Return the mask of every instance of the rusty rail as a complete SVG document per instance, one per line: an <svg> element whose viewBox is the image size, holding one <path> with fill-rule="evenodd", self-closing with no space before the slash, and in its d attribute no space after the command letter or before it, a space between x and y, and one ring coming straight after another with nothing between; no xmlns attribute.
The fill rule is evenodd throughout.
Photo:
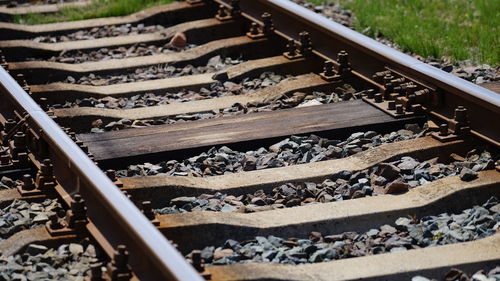
<svg viewBox="0 0 500 281"><path fill-rule="evenodd" d="M0 67L0 91L10 97L17 110L26 112L30 117L30 126L42 132L44 141L48 144L49 152L54 168L54 172L58 181L65 189L68 194L81 193L87 202L88 216L110 244L114 247L120 244L126 244L130 255L130 263L141 280L158 280L158 275L173 280L202 280L198 273L193 269L166 239L135 206L64 132L31 98L4 69ZM2 100L3 106L10 101Z"/></svg>
<svg viewBox="0 0 500 281"><path fill-rule="evenodd" d="M61 196L66 199L77 193L82 194L87 203L89 219L96 228L88 230L103 236L112 249L121 244L126 244L130 253L130 263L138 277L142 280L172 279L177 280L202 280L200 276L173 247L158 230L66 134L33 100L4 69L0 69L0 91L11 99L1 100L0 109L5 109L9 103L24 116L29 116L28 122L33 130L40 134L47 145L58 182L64 189ZM432 116L444 122L451 122L456 105L465 104L470 107L469 116L473 129L471 133L499 146L500 130L489 124L481 124L486 120L500 118L500 97L493 92L460 79L392 49L376 41L329 20L287 0L240 0L239 4L244 17L251 21L262 23L261 15L266 12L272 14L276 34L286 39L300 40L299 32L308 31L313 44L313 53L327 60L335 61L339 52L346 49L349 53L353 74L367 82L374 73L388 67L416 79L420 83L432 89L443 101L440 105L426 106L425 110ZM235 1L223 0L211 0L209 5L216 4L232 5ZM384 85L377 85L382 90Z"/></svg>
<svg viewBox="0 0 500 281"><path fill-rule="evenodd" d="M280 36L299 40L299 32L304 31L308 32L312 42L313 50L316 54L328 60L335 60L339 51L346 50L349 54L349 60L354 73L362 77L369 78L376 72L386 67L392 68L416 79L421 83L434 89L440 96L443 102L438 106L427 109L430 114L445 122L452 121L455 107L459 105L466 105L469 110L469 120L474 126L470 132L476 136L500 147L500 130L486 124L483 120L500 120L500 96L494 92L457 77L420 61L324 17L288 0L240 0L239 4L243 16L253 21L261 22L261 15L266 12L271 14L276 33ZM213 0L225 5L230 5L231 0Z"/></svg>

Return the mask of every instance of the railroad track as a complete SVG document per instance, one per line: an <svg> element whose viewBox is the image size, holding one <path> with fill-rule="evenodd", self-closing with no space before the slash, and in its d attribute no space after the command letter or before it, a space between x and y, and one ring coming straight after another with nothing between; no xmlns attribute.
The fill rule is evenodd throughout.
<svg viewBox="0 0 500 281"><path fill-rule="evenodd" d="M470 274L500 265L500 211L499 134L500 100L497 94L442 72L284 0L254 1L192 0L148 9L129 16L32 26L0 23L2 60L0 72L1 186L0 253L3 278L62 278L85 276L91 280L312 280L407 280L417 275L441 279L453 266ZM462 278L459 270L447 274L448 281Z"/></svg>

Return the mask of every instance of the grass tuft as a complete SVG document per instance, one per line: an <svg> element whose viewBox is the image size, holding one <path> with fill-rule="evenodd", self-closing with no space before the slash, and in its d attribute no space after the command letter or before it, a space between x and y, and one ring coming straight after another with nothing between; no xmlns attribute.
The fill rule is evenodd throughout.
<svg viewBox="0 0 500 281"><path fill-rule="evenodd" d="M448 59L452 62L467 60L476 63L486 63L496 66L500 64L500 30L500 0L331 0L327 2L337 2L344 8L352 10L356 17L354 28L360 32L367 30L366 35L373 37L383 35L400 46L403 51L410 51L425 57L443 58ZM321 0L309 0L317 5L326 2Z"/></svg>
<svg viewBox="0 0 500 281"><path fill-rule="evenodd" d="M60 9L58 12L51 14L30 14L14 17L12 22L22 24L40 24L64 21L72 21L96 18L127 15L156 5L172 3L174 0L96 0L84 7L68 7Z"/></svg>

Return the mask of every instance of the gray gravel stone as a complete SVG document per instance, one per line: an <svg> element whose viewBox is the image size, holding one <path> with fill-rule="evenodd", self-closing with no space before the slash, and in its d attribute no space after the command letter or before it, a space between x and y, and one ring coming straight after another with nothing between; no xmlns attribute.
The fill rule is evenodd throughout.
<svg viewBox="0 0 500 281"><path fill-rule="evenodd" d="M134 120L131 125L125 125L122 120L105 125L100 118L92 123L92 132L96 133L108 130L117 130L127 128L149 126L163 124L170 124L187 121L216 118L224 116L231 116L256 112L272 111L276 110L303 106L311 101L315 101L319 104L326 104L338 102L344 100L350 100L357 99L363 96L365 92L359 92L351 94L349 98L345 98L346 89L352 89L351 85L345 85L338 87L331 93L325 92L313 92L309 94L300 92L296 92L290 95L286 95L276 100L263 103L249 103L244 105L237 103L230 107L214 111L190 114L183 114L148 120ZM261 80L265 77L274 77L273 81L285 81L283 76L278 76L273 73L264 73L258 78L252 79L245 79L241 84L227 83L222 84L223 89L218 89L214 93L209 89L203 89L198 93L194 93L196 97L210 95L208 98L218 96L225 96L224 92L229 90L229 94L238 94L247 93L262 88ZM79 106L109 107L105 98L103 103L88 99L80 101ZM124 108L150 106L157 105L154 103L149 103L144 105L139 98L139 105L127 102ZM186 94L183 92L165 103L187 101L180 96ZM334 155L338 155L342 152L338 148L332 147L329 153ZM70 107L75 106L74 102L57 106ZM154 96L156 98L162 99L162 97ZM118 105L125 103L119 101ZM294 79L292 76L287 79ZM364 146L371 146L369 143ZM158 104L163 104L161 100ZM115 106L115 102L110 104ZM355 151L350 150L351 154ZM321 160L316 158L315 161ZM280 77L280 80L276 77ZM357 147L352 148L359 149Z"/></svg>
<svg viewBox="0 0 500 281"><path fill-rule="evenodd" d="M460 178L464 181L470 181L477 178L478 176L477 172L474 171L468 168L463 167L460 173Z"/></svg>
<svg viewBox="0 0 500 281"><path fill-rule="evenodd" d="M264 237L258 236L253 239L241 242L230 239L221 247L209 246L202 250L203 254L213 260L206 260L208 265L217 265L250 262L265 262L291 264L313 263L361 256L403 251L440 245L445 245L468 241L473 241L493 235L497 232L500 219L500 214L488 211L487 207L498 203L498 198L492 197L483 205L464 210L458 214L443 213L436 216L428 216L416 219L399 218L396 222L397 228L390 225L384 225L377 229L372 229L364 233L349 232L333 235L324 236L318 232L311 233L308 239L293 238L285 239L273 236ZM454 232L462 234L463 239L458 239L449 233L452 228ZM462 216L466 218L459 223L453 219L457 216ZM492 270L489 275L499 274L500 270ZM414 229L422 229L417 236ZM478 214L482 214L482 218L478 220ZM190 258L190 253L185 257Z"/></svg>
<svg viewBox="0 0 500 281"><path fill-rule="evenodd" d="M479 281L496 281L500 280L500 266L497 266L489 270L482 269L472 274L468 274L460 269L454 268L450 269L444 276L434 276L433 281L438 279L441 280L450 280ZM432 280L422 276L414 276L412 281L417 280L417 281Z"/></svg>
<svg viewBox="0 0 500 281"><path fill-rule="evenodd" d="M20 184L22 184L22 181L18 179L12 179L8 177L4 176L3 175L0 179L0 190L11 189L15 188Z"/></svg>
<svg viewBox="0 0 500 281"><path fill-rule="evenodd" d="M215 64L209 62L206 66L198 66L188 65L181 67L176 67L168 64L134 69L133 72L120 75L108 75L102 76L91 74L81 77L77 80L70 76L63 82L84 85L101 86L126 83L168 78L216 72L224 69L230 66L243 62L243 60L237 59L233 59L228 57L223 59L219 56L217 56L211 59L217 58L219 62ZM233 88L238 85L234 84L233 86L227 88L234 91Z"/></svg>
<svg viewBox="0 0 500 281"><path fill-rule="evenodd" d="M255 157L255 170L313 162L346 157L352 154L349 150L347 141L343 141L337 140L333 142L330 140L313 135L307 136L293 136L283 140L267 148L261 148L244 152L228 150L225 146L218 149L214 147L199 155L179 161L173 160L166 162L155 163L162 169L151 169L148 163L129 166L127 170L120 170L116 173L121 177L125 176L129 177L162 174L177 176L212 176L251 170L254 165L244 165L249 156ZM366 150L387 143L419 137L422 134L400 134L396 133L396 137L388 137L393 134L381 135L365 140L373 144L369 147L357 144L359 151ZM335 147L342 153L334 154L329 152ZM356 181L368 173L364 171L357 176ZM338 143L334 146L328 143ZM372 140L377 137L375 142Z"/></svg>
<svg viewBox="0 0 500 281"><path fill-rule="evenodd" d="M483 157L473 153L463 161L455 161L448 164L436 163L435 159L421 162L409 157L402 157L391 163L382 163L372 168L356 172L348 171L340 171L321 183L308 182L288 183L276 187L269 192L259 190L251 194L235 196L220 193L210 194L203 194L197 197L179 197L174 199L166 206L154 210L160 214L166 214L199 211L245 212L243 213L257 212L288 207L301 206L318 203L325 203L386 194L402 193L419 186L445 177L459 175L464 163L475 160L475 164L479 165L483 162L492 161L491 156L488 152L482 152ZM403 170L393 176L395 181L380 180L381 176L377 176L377 173L390 167L396 167L411 161L414 168L411 173ZM400 218L395 223L398 230L404 229L413 222L407 218ZM442 166L441 173L431 175L428 171L432 166L429 162ZM498 213L500 208L495 202L490 202L487 207L490 212ZM386 233L397 231L392 226L384 226L380 229ZM467 237L461 237L462 234L450 231L450 235L460 240L467 239ZM274 145L279 150L287 143L282 141ZM418 228L408 232L414 231L416 235L421 235L425 231ZM483 219L488 210L484 209L479 217ZM461 224L465 218L456 217ZM202 157L204 164L210 158ZM294 147L299 150L300 145L287 147ZM231 152L227 147L222 151ZM194 157L195 163L201 158ZM273 152L273 157L279 154ZM419 181L413 179L421 177ZM317 143L325 143L321 141Z"/></svg>
<svg viewBox="0 0 500 281"><path fill-rule="evenodd" d="M48 217L62 208L59 202L55 199L47 199L40 203L30 203L26 201L16 199L11 204L0 210L0 241L8 238L21 230L33 228L43 227L48 220Z"/></svg>
<svg viewBox="0 0 500 281"><path fill-rule="evenodd" d="M34 244L30 244L23 253L6 257L4 256L0 258L0 279L9 281L18 280L68 280L83 281L85 277L90 275L90 265L99 261L94 247L88 240L84 240L79 243L64 244L56 248L49 248L43 245Z"/></svg>
<svg viewBox="0 0 500 281"><path fill-rule="evenodd" d="M187 44L184 48L180 49L172 47L169 43L162 45L150 45L143 43L139 43L128 47L102 48L95 50L85 51L77 50L63 51L57 55L49 58L35 57L25 58L29 61L46 61L70 64L76 64L88 62L104 61L114 59L120 59L137 57L155 55L174 53L191 49L197 46L194 44ZM71 81L68 77L68 82L75 83L74 79Z"/></svg>

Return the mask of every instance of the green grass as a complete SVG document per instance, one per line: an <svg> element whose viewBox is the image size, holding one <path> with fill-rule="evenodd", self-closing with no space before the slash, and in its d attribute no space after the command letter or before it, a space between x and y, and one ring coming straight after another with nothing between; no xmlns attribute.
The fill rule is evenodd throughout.
<svg viewBox="0 0 500 281"><path fill-rule="evenodd" d="M92 3L84 7L70 7L64 8L53 14L31 14L13 17L13 22L24 24L39 24L63 21L73 21L94 18L117 16L127 15L155 5L165 4L173 2L173 0L93 0Z"/></svg>
<svg viewBox="0 0 500 281"><path fill-rule="evenodd" d="M500 63L500 0L330 0L330 2L337 2L344 8L352 10L356 18L354 25L355 29L372 37L381 35L391 40L400 46L403 51L410 51L425 57L443 58L452 62L470 59L473 63L487 63L497 67ZM326 2L321 0L309 0L317 5Z"/></svg>

